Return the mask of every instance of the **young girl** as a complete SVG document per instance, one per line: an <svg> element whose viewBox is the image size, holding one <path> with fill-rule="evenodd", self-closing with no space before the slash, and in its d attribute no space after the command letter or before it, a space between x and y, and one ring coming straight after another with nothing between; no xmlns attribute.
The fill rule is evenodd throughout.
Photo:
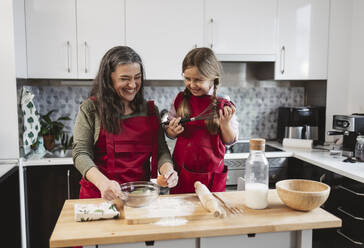
<svg viewBox="0 0 364 248"><path fill-rule="evenodd" d="M182 68L186 87L184 91L179 93L172 104L169 116L170 123L166 129L166 133L168 137L173 138L177 137L177 141L174 150L173 157L179 176L179 180L177 186L171 190L171 193L190 193L194 192L194 182L199 181L204 184L212 191L216 192L221 191L225 191L225 187L227 174L227 168L224 164L225 145L231 145L237 140L238 132L238 124L235 115L235 107L230 101L216 96L217 88L220 82L221 66L217 60L212 50L208 48L197 48L190 51L184 58ZM205 120L197 120L181 124L180 121L182 117L194 117L200 114L209 106L213 106L217 113L215 117Z"/></svg>

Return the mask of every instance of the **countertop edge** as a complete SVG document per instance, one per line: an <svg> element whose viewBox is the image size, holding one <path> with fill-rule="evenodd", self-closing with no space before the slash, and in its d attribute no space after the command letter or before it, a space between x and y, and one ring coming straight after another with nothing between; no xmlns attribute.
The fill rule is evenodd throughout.
<svg viewBox="0 0 364 248"><path fill-rule="evenodd" d="M7 175L13 170L15 169L13 168L18 168L18 165L16 164L1 164L0 167L0 182L1 182L6 179Z"/></svg>

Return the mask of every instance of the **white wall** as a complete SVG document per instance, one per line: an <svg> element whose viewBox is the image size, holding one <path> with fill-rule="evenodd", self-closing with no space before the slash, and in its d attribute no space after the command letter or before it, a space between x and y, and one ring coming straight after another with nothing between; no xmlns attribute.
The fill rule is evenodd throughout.
<svg viewBox="0 0 364 248"><path fill-rule="evenodd" d="M15 62L14 44L13 11L13 4L12 0L0 0L0 32L1 36L0 41L0 159L15 159L19 158L18 137L18 123L17 106L16 85Z"/></svg>
<svg viewBox="0 0 364 248"><path fill-rule="evenodd" d="M330 7L329 43L327 93L326 106L326 131L332 130L332 116L335 114L348 114L348 108L349 76L351 65L351 54L352 24L353 0L331 0ZM333 141L333 136L327 136L326 141Z"/></svg>
<svg viewBox="0 0 364 248"><path fill-rule="evenodd" d="M350 81L348 95L348 113L364 113L364 48L364 0L354 0L353 9L352 29L351 50L350 72L349 73L350 77Z"/></svg>

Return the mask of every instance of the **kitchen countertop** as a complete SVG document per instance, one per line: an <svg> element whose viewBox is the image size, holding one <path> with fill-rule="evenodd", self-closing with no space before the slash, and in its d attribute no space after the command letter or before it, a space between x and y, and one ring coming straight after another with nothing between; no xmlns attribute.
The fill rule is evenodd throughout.
<svg viewBox="0 0 364 248"><path fill-rule="evenodd" d="M65 157L61 158L47 158L33 159L23 160L23 163L22 161L23 166L33 166L52 165L72 165L73 163L72 157Z"/></svg>
<svg viewBox="0 0 364 248"><path fill-rule="evenodd" d="M17 162L13 162L15 163L0 163L0 179L5 176L8 172L12 170L13 168L18 167L18 166Z"/></svg>
<svg viewBox="0 0 364 248"><path fill-rule="evenodd" d="M237 235L257 233L280 232L340 227L342 223L340 219L320 208L307 212L295 211L285 206L280 200L277 194L276 190L270 190L268 200L269 204L268 208L261 210L255 210L249 209L244 206L244 191L239 191L223 192L223 197L232 204L236 206L244 209L244 213L239 215L232 215L224 218L196 219L187 221L180 225L158 225L158 222L147 224L128 225L125 219L119 219L85 222L75 222L74 217L74 203L99 203L104 200L100 199L66 200L50 239L50 247L70 247L80 245L111 244L136 242L140 242L154 240L167 240L204 237L232 235ZM168 195L160 197L175 197L172 195Z"/></svg>
<svg viewBox="0 0 364 248"><path fill-rule="evenodd" d="M364 183L364 162L349 163L341 162L346 158L341 156L337 157L330 156L328 151L318 149L306 150L302 149L284 148L281 143L273 141L269 141L266 143L272 146L284 150L281 152L266 152L266 158L293 157L315 165L333 172L347 177L360 182ZM71 157L66 157L62 158L46 158L31 160L23 160L23 166L30 166L53 165L70 165L74 163ZM246 159L250 153L231 153L225 155L225 159Z"/></svg>
<svg viewBox="0 0 364 248"><path fill-rule="evenodd" d="M323 150L319 149L314 149L310 150L289 148L282 147L282 144L275 142L267 142L272 146L279 148L287 152L292 153L292 157L294 157L301 160L341 175L363 183L364 183L364 162L348 163L342 161L347 158L342 156L337 157L331 156L328 151Z"/></svg>

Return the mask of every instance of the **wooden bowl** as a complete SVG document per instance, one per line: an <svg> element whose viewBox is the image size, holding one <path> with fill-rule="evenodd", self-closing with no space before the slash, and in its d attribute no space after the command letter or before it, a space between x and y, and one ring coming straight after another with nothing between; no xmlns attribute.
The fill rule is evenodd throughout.
<svg viewBox="0 0 364 248"><path fill-rule="evenodd" d="M283 180L276 183L276 188L278 195L284 204L289 207L293 209L304 211L309 211L318 207L322 205L327 199L329 195L330 191L330 187L326 184L319 182L310 180L296 179L289 180Z"/></svg>

